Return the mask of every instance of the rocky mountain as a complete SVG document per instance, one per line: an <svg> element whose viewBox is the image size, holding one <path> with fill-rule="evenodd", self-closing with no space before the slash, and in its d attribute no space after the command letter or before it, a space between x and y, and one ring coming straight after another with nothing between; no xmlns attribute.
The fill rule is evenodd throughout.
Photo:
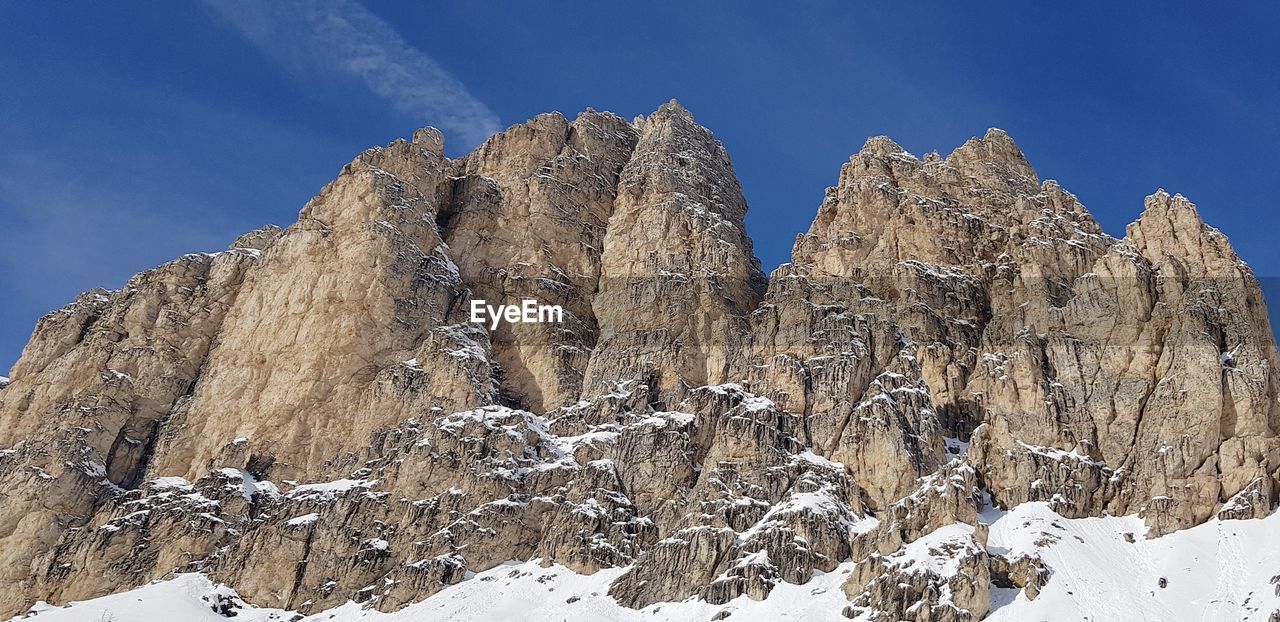
<svg viewBox="0 0 1280 622"><path fill-rule="evenodd" d="M994 128L949 154L915 157L887 138L873 138L845 163L787 264L765 279L744 226L747 204L724 147L675 101L633 122L591 109L572 120L550 113L494 136L464 158L448 159L436 129L362 153L302 209L296 224L251 231L223 252L188 255L138 275L117 291L94 290L41 319L0 395L0 616L121 592L179 573L199 573L234 588L234 602L311 615L349 606L392 613L441 592L481 599L507 565L598 577L591 598L656 613L669 603L793 602L813 582L809 616L948 622L997 618L1000 605L1069 591L1081 570L1062 542L1073 519L1133 522L1115 547L1140 547L1214 524L1259 525L1275 508L1280 464L1280 360L1257 278L1187 199L1157 191L1121 240L1108 236L1076 198L1053 181L1042 181L1009 136ZM471 300L560 305L562 322L472 323ZM1280 611L1280 595L1269 588L1240 597L1234 620ZM998 516L1027 516L1021 528Z"/></svg>

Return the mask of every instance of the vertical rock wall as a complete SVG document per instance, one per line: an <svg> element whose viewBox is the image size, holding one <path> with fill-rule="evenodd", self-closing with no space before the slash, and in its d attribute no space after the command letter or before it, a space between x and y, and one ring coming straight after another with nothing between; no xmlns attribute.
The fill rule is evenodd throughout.
<svg viewBox="0 0 1280 622"><path fill-rule="evenodd" d="M37 599L59 602L110 593L180 570L210 572L252 601L312 613L352 599L391 611L507 560L538 558L586 573L625 567L609 593L628 607L696 597L720 604L743 594L760 600L781 582L802 583L848 559L857 562L845 588L850 612L879 619L976 620L987 614L992 581L1024 588L1032 598L1053 574L1041 561L986 550L982 508L1042 500L1062 515L1141 514L1155 536L1213 518L1257 518L1273 511L1280 458L1277 353L1257 278L1187 199L1157 192L1122 240L1109 237L1068 191L1038 176L1009 136L995 129L948 154L916 158L885 137L872 138L844 166L787 263L765 281L745 230L746 203L725 148L674 101L633 122L590 110L571 121L554 112L506 130L463 158L449 161L435 129L362 154L304 207L295 225L252 232L223 253L190 255L137 276L118 292L92 291L41 321L0 397L0 614L21 612ZM564 307L563 323L482 325L469 322L470 299L504 305L531 299Z"/></svg>

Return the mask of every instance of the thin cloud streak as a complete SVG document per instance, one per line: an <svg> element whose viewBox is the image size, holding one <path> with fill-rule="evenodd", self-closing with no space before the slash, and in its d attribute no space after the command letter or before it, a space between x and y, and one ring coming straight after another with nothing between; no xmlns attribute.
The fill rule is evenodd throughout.
<svg viewBox="0 0 1280 622"><path fill-rule="evenodd" d="M294 0L261 3L243 0L205 0L253 45L302 79L312 72L333 72L357 78L373 93L388 102L394 109L418 122L438 127L453 139L474 147L500 129L499 118L434 60L408 43L389 25L355 1L309 2Z"/></svg>

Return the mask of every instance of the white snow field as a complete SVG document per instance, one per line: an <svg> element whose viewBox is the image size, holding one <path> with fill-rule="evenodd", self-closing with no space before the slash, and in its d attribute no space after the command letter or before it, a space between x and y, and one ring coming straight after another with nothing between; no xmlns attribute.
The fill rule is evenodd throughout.
<svg viewBox="0 0 1280 622"><path fill-rule="evenodd" d="M1272 581L1280 572L1280 512L1262 520L1216 521L1156 539L1144 539L1144 524L1137 517L1064 519L1040 503L1027 503L1007 512L988 510L982 518L991 524L988 551L1003 554L1039 554L1054 573L1036 600L1030 602L1020 590L992 588L993 610L986 620L1005 622L1141 622L1267 622L1280 607L1279 584ZM500 621L707 621L725 611L729 620L845 621L842 612L848 603L840 587L853 566L850 561L804 585L780 583L765 601L753 601L744 596L719 606L697 600L659 604L638 611L621 607L606 595L609 583L626 569L609 569L587 577L558 566L543 568L532 561L510 563L470 576L462 582L396 613L379 613L352 602L299 620L319 622ZM137 589L60 608L40 604L25 619L41 622L200 622L229 620L213 611L213 603L236 601L232 589L215 585L201 574L184 574ZM247 606L236 610L235 622L295 620L293 612Z"/></svg>

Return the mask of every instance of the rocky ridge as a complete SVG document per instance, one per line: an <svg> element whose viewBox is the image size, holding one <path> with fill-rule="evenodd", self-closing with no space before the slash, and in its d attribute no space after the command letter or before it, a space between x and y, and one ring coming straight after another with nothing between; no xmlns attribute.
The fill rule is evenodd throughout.
<svg viewBox="0 0 1280 622"><path fill-rule="evenodd" d="M1032 599L1055 573L1042 559L988 549L983 509L1043 501L1064 517L1140 514L1153 538L1216 518L1262 518L1275 508L1280 463L1278 354L1256 277L1186 198L1156 192L1122 240L1109 237L1068 191L1038 176L1009 136L995 129L948 154L916 158L885 137L873 138L844 165L789 262L764 279L743 223L747 205L724 147L674 101L636 122L589 110L571 121L554 112L506 130L459 160L443 157L443 137L432 129L360 155L302 209L297 224L248 233L222 253L189 255L136 276L120 291L92 291L41 320L0 399L0 614L120 591L178 571L206 571L253 603L312 613L352 600L389 612L509 560L537 559L582 573L622 567L608 594L629 608L696 597L712 603L765 598L780 583L802 584L850 559L846 615L874 620L978 621L991 609L991 586L1020 588ZM565 308L564 323L484 326L467 322L471 298L508 302L530 297Z"/></svg>

